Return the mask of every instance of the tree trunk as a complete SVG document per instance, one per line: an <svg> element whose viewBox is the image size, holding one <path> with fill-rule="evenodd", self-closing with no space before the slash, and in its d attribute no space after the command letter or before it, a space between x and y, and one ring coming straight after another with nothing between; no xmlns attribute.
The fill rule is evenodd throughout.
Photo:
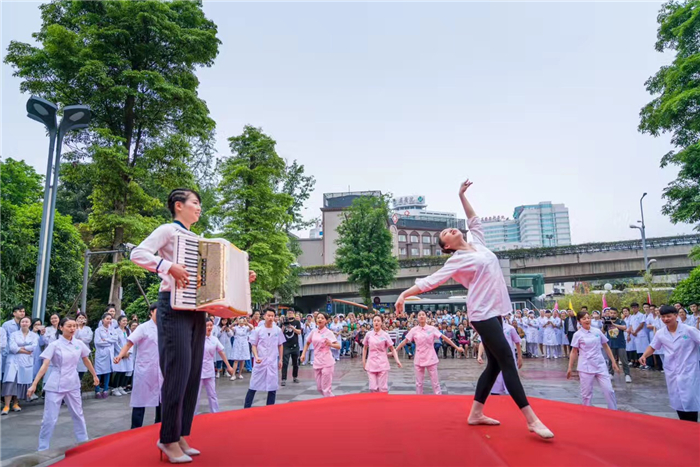
<svg viewBox="0 0 700 467"><path fill-rule="evenodd" d="M373 305L371 295L371 288L369 282L365 282L361 287L360 293L364 300L364 304L368 307L367 312L373 312Z"/></svg>

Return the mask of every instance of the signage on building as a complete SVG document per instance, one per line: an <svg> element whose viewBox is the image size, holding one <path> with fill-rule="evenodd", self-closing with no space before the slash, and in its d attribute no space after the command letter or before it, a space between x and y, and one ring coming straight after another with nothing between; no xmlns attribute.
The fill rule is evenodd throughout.
<svg viewBox="0 0 700 467"><path fill-rule="evenodd" d="M394 224L397 224L399 217L396 213L394 213L391 218Z"/></svg>
<svg viewBox="0 0 700 467"><path fill-rule="evenodd" d="M421 195L416 195L414 196L404 196L396 198L395 197L393 201L395 206L402 206L421 205L425 205L425 196Z"/></svg>

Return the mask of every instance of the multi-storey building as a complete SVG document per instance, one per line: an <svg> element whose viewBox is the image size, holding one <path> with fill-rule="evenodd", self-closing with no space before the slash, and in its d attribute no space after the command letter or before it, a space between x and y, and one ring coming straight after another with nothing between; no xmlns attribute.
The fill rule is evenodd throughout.
<svg viewBox="0 0 700 467"><path fill-rule="evenodd" d="M512 219L501 217L488 217L483 219L484 229L487 245L494 251L518 248L545 247L554 246L571 245L570 223L568 209L562 204L553 204L549 202L541 202L535 205L525 205L516 207Z"/></svg>

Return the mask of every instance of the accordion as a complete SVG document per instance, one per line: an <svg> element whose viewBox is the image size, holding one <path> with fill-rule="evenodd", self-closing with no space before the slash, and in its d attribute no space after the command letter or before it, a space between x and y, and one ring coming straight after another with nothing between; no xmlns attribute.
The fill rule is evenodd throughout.
<svg viewBox="0 0 700 467"><path fill-rule="evenodd" d="M237 248L225 239L210 239L181 235L176 235L174 239L174 263L185 265L189 275L189 284L182 288L175 284L171 297L171 308L181 310L194 310L225 318L250 315L251 311L251 299L248 254Z"/></svg>

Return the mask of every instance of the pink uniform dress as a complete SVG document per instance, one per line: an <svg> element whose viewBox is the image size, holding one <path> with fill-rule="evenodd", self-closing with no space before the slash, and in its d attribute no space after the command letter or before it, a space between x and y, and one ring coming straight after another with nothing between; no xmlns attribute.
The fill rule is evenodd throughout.
<svg viewBox="0 0 700 467"><path fill-rule="evenodd" d="M581 386L582 404L588 406L592 405L593 383L597 380L602 390L607 403L608 408L612 410L617 410L616 397L603 355L601 351L603 344L607 344L608 340L604 333L600 330L592 326L589 330L582 328L577 331L572 338L571 347L578 349L579 354L577 367Z"/></svg>
<svg viewBox="0 0 700 467"><path fill-rule="evenodd" d="M337 342L334 332L325 327L321 330L315 329L309 334L309 338L314 348L314 360L313 365L318 391L325 397L333 397L331 389L335 360L331 353L331 347L324 341L328 340L332 343Z"/></svg>
<svg viewBox="0 0 700 467"><path fill-rule="evenodd" d="M442 336L440 332L437 328L427 325L423 327L419 326L413 327L406 336L406 340L410 342L415 342L416 348L414 360L414 364L416 383L416 394L423 394L423 386L425 371L427 368L432 384L434 394L441 394L441 390L437 371L438 359L437 354L434 348L434 341Z"/></svg>
<svg viewBox="0 0 700 467"><path fill-rule="evenodd" d="M363 345L368 347L368 355L366 365L369 381L369 388L371 392L388 392L388 373L390 369L390 365L387 355L388 348L392 346L393 342L389 334L381 329L378 333L373 330L366 334L363 341Z"/></svg>

